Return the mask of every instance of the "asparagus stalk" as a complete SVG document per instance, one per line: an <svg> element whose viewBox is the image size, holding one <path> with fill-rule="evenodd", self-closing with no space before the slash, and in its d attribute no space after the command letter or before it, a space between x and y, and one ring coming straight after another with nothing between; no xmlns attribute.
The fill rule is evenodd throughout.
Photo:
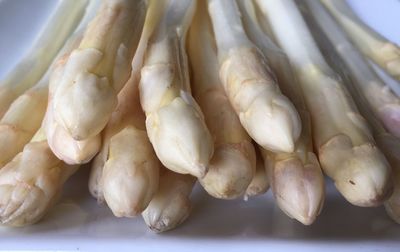
<svg viewBox="0 0 400 252"><path fill-rule="evenodd" d="M186 220L190 213L191 207L191 202L189 197L196 180L193 176L175 173L166 169L164 169L161 175L159 188L148 206L142 214L142 216L148 227L154 232L159 233L170 230L176 227Z"/></svg>
<svg viewBox="0 0 400 252"><path fill-rule="evenodd" d="M116 110L113 114L103 134L103 151L107 154L99 153L99 155L106 158L103 162L102 174L101 179L97 185L96 193L103 192L104 198L110 208L116 217L132 217L141 213L147 206L157 190L159 181L159 171L160 163L155 154L145 130L145 117L141 109L139 101L138 80L137 76L133 76L125 86L119 95L119 104Z"/></svg>
<svg viewBox="0 0 400 252"><path fill-rule="evenodd" d="M372 29L359 19L359 18L351 9L344 0L321 0L321 1L345 30L347 34L355 44L364 54L375 62L391 75L398 80L400 80L400 50L399 46L389 41Z"/></svg>
<svg viewBox="0 0 400 252"><path fill-rule="evenodd" d="M292 218L295 218L304 224L308 225L312 223L320 212L324 201L324 178L317 158L313 152L310 117L306 107L302 93L290 65L289 60L283 51L264 33L258 20L255 8L251 1L237 1L241 11L243 23L248 36L268 59L276 75L282 91L294 104L301 117L302 125L302 131L300 137L296 143L294 152L290 153L276 153L268 152L268 158L266 157L271 162L269 174L273 193L279 207ZM266 150L263 156L266 156Z"/></svg>
<svg viewBox="0 0 400 252"><path fill-rule="evenodd" d="M320 27L331 43L335 45L334 49L340 56L347 67L352 72L351 76L355 79L354 83L357 87L357 91L363 94L375 114L383 123L386 129L395 136L400 137L400 99L389 90L365 60L361 53L357 50L347 38L346 34L324 8L320 2L316 1L314 3L308 2L309 8L318 23Z"/></svg>
<svg viewBox="0 0 400 252"><path fill-rule="evenodd" d="M185 39L187 30L195 10L196 1L186 0L165 0L163 1L151 1L138 51L132 63L134 72L143 60L144 62L141 72L141 80L139 85L141 104L146 116L146 127L148 135L158 157L165 167L179 173L190 174L202 178L206 173L208 164L213 152L213 145L211 136L206 126L203 114L191 95L186 54L185 53Z"/></svg>
<svg viewBox="0 0 400 252"><path fill-rule="evenodd" d="M261 195L267 192L269 188L269 181L267 173L268 166L269 164L267 160L264 161L264 159L259 151L256 151L257 155L256 156L256 171L252 179L245 192L244 196L244 200L248 200L248 198L253 197L260 195Z"/></svg>
<svg viewBox="0 0 400 252"><path fill-rule="evenodd" d="M333 179L337 188L346 199L354 205L363 206L375 206L380 204L388 197L391 190L390 175L390 168L385 157L376 146L371 133L364 119L359 113L347 91L335 74L325 61L294 2L289 0L275 1L265 0L257 2L261 10L267 18L278 41L293 65L305 98L306 104L310 112L314 137L314 145L318 151L319 159L324 172Z"/></svg>
<svg viewBox="0 0 400 252"><path fill-rule="evenodd" d="M67 0L60 0L51 16L37 38L29 52L26 55L0 83L0 118L2 118L13 101L19 96L39 81L43 76L59 50L76 27L81 19L88 1L84 0L71 1Z"/></svg>
<svg viewBox="0 0 400 252"><path fill-rule="evenodd" d="M349 67L345 66L343 62L343 58L338 56L338 52L335 53L335 47L331 41L329 41L327 34L320 30L324 25L322 21L332 19L321 4L315 1L306 1L307 10L311 11L305 13L306 20L314 32L314 37L326 58L328 62L341 77L346 86L349 90L362 115L364 116L370 126L377 144L387 158L392 168L394 185L394 191L392 195L384 204L387 212L396 222L400 223L400 140L396 137L389 133L387 131L379 120L372 111L371 107L364 96L358 91L356 82L360 80L351 76L354 74Z"/></svg>
<svg viewBox="0 0 400 252"><path fill-rule="evenodd" d="M72 50L78 46L83 34L82 26L87 24L88 16L92 15L95 10L97 1L92 0L87 9L84 17L75 32L70 37L58 54L58 55L41 80L14 101L3 117L0 122L0 154L0 167L9 162L15 155L19 153L30 140L40 127L44 117L47 105L48 88L50 72L54 71L56 67L60 67L62 61Z"/></svg>
<svg viewBox="0 0 400 252"><path fill-rule="evenodd" d="M260 145L264 148L280 152L292 152L294 149L294 144L300 135L301 129L300 118L291 102L281 93L267 62L263 56L251 42L246 35L240 19L240 15L234 0L209 0L208 7L214 30L215 37L217 44L220 67L220 78L223 85L233 107L238 115L243 126L251 137Z"/></svg>
<svg viewBox="0 0 400 252"><path fill-rule="evenodd" d="M129 78L130 70L130 61L134 51L132 40L135 36L138 18L145 9L143 1L117 0L104 0L100 6L96 15L87 27L85 34L79 47L73 51L68 59L64 70L58 81L59 83L53 98L54 119L64 130L76 140L84 140L98 135L105 126L117 104L117 94Z"/></svg>
<svg viewBox="0 0 400 252"><path fill-rule="evenodd" d="M194 96L204 114L206 123L214 139L215 151L209 165L209 170L204 178L199 179L200 183L209 194L217 198L228 199L238 198L244 194L252 179L255 172L255 151L250 138L241 125L238 117L230 104L228 99L219 80L218 73L218 62L210 23L205 5L199 3L196 13L189 32L189 56L192 68L192 73L193 79L192 86Z"/></svg>
<svg viewBox="0 0 400 252"><path fill-rule="evenodd" d="M77 170L78 166L70 166L56 158L47 144L44 134L40 130L35 136L15 158L0 170L0 224L10 226L24 226L35 223L41 219L55 203L66 180Z"/></svg>
<svg viewBox="0 0 400 252"><path fill-rule="evenodd" d="M81 22L76 30L62 50L60 58L55 64L54 69L48 70L52 72L48 83L49 87L49 96L46 114L42 124L45 131L49 146L57 157L69 164L80 164L85 163L92 159L100 149L101 139L99 135L80 141L73 139L68 132L57 123L54 118L54 95L55 91L59 86L59 80L64 74L67 62L71 51L77 47L82 40L85 29L89 23L95 16L100 4L100 0L91 0L91 1Z"/></svg>

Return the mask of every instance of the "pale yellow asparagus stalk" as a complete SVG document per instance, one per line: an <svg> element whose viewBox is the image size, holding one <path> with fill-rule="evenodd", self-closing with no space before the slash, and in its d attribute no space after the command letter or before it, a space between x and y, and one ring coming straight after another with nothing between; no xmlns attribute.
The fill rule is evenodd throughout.
<svg viewBox="0 0 400 252"><path fill-rule="evenodd" d="M146 209L142 214L142 216L148 227L153 231L158 233L170 230L176 227L186 220L190 213L192 207L191 202L189 197L191 193L196 180L195 177L188 175L180 174L164 169L163 170L160 179L160 184L157 192Z"/></svg>
<svg viewBox="0 0 400 252"><path fill-rule="evenodd" d="M199 2L195 16L190 29L188 46L193 78L192 87L194 96L204 114L206 123L214 139L215 150L209 165L209 170L204 178L199 179L200 183L209 194L217 198L228 199L232 199L242 196L245 192L255 173L255 151L250 138L241 125L238 117L230 104L221 84L218 75L218 62L211 24L208 18L206 7L203 3Z"/></svg>
<svg viewBox="0 0 400 252"><path fill-rule="evenodd" d="M137 55L133 59L132 66L134 71L144 61L141 71L140 92L141 105L146 115L146 128L151 142L159 159L167 168L179 173L190 174L202 178L206 173L209 161L213 153L213 144L211 136L206 126L203 115L199 107L191 95L187 62L187 57L185 51L185 41L186 33L196 7L196 1L188 0L164 0L162 1L150 1L149 10L147 14L144 28Z"/></svg>
<svg viewBox="0 0 400 252"><path fill-rule="evenodd" d="M272 40L264 33L258 20L255 8L251 1L237 1L241 11L243 23L248 36L268 59L272 68L276 74L278 82L283 92L294 104L300 115L302 123L302 131L300 137L296 143L294 152L290 153L276 153L268 152L268 158L272 164L270 166L269 176L273 193L279 207L291 217L296 219L306 225L311 224L320 212L324 201L324 178L317 158L313 151L311 135L311 126L309 113L306 108L302 93L292 70L289 60L282 50L276 46Z"/></svg>
<svg viewBox="0 0 400 252"><path fill-rule="evenodd" d="M139 17L145 10L144 1L119 0L104 0L100 6L96 15L87 28L79 48L73 51L67 60L65 68L58 81L58 86L54 93L53 99L54 119L64 130L76 140L83 140L98 135L108 121L117 104L117 94L129 78L131 67L129 63L134 51L132 40L138 31L134 29Z"/></svg>
<svg viewBox="0 0 400 252"><path fill-rule="evenodd" d="M40 127L46 111L47 104L49 77L51 71L61 71L54 68L62 66L58 61L62 61L72 50L78 46L83 34L82 25L87 26L87 17L93 14L96 2L100 2L97 0L92 0L86 11L85 15L77 29L70 37L59 53L59 54L54 61L41 80L14 101L3 117L0 122L0 167L7 163L18 153L22 150L26 143L28 143L33 136Z"/></svg>
<svg viewBox="0 0 400 252"><path fill-rule="evenodd" d="M301 124L299 116L292 103L281 93L273 75L265 58L248 38L243 28L240 18L240 14L234 0L210 0L208 3L208 8L211 18L218 50L218 54L220 65L220 70L219 75L226 92L234 109L238 115L243 126L251 137L260 145L264 148L275 151L286 152L293 152L295 143L299 136L301 131Z"/></svg>
<svg viewBox="0 0 400 252"><path fill-rule="evenodd" d="M45 130L49 145L52 150L57 157L69 164L81 164L90 161L96 154L100 150L101 140L100 134L88 139L79 141L74 139L68 132L55 121L54 116L54 108L53 103L55 90L58 90L60 78L64 75L66 66L70 55L66 54L59 60L50 77L49 84L49 96L46 114L42 125ZM100 4L100 0L91 0L84 17L79 26L71 38L68 44L65 46L67 51L69 51L77 47L76 43L80 43L87 26L96 14Z"/></svg>
<svg viewBox="0 0 400 252"><path fill-rule="evenodd" d="M40 130L35 136L14 159L0 170L0 224L8 226L25 226L39 221L49 210L55 203L62 190L63 185L68 178L77 170L78 166L70 166L58 159L52 152L48 145L44 134Z"/></svg>
<svg viewBox="0 0 400 252"><path fill-rule="evenodd" d="M100 157L106 159L99 163L104 163L103 167L93 167L95 170L100 168L101 178L97 183L92 184L91 192L102 193L107 204L117 217L132 217L138 215L145 209L156 192L158 187L160 161L158 160L149 140L145 128L145 117L141 109L139 100L138 81L137 76L133 76L128 82L118 96L119 102L117 109L113 114L103 134L103 148ZM92 171L91 176L99 176L98 171ZM98 177L90 180L96 181ZM102 195L99 196L101 201Z"/></svg>
<svg viewBox="0 0 400 252"><path fill-rule="evenodd" d="M399 46L389 41L363 22L351 9L344 0L321 0L321 1L345 30L347 34L355 45L363 52L363 54L370 58L391 75L398 80L400 80L400 50Z"/></svg>
<svg viewBox="0 0 400 252"><path fill-rule="evenodd" d="M252 179L245 192L244 196L244 200L248 200L248 198L253 197L264 194L268 191L270 185L269 184L269 179L267 173L268 165L269 165L268 161L263 158L261 153L258 151L256 151L256 171Z"/></svg>
<svg viewBox="0 0 400 252"><path fill-rule="evenodd" d="M84 0L71 1L69 0L59 0L55 10L38 36L32 47L29 51L4 79L0 81L0 117L1 119L13 101L40 80L59 51L69 36L75 29L81 19L88 1Z"/></svg>
<svg viewBox="0 0 400 252"><path fill-rule="evenodd" d="M392 93L382 80L378 76L355 46L350 42L345 33L331 15L327 11L319 1L308 1L307 5L324 33L331 43L334 44L334 48L340 56L347 67L351 72L351 77L355 79L354 83L357 89L357 92L361 92L366 98L366 100L375 114L383 123L383 124L388 131L397 137L400 137L400 100L396 95Z"/></svg>
<svg viewBox="0 0 400 252"><path fill-rule="evenodd" d="M353 78L351 69L343 63L343 58L339 57L337 53L335 53L335 47L332 42L327 38L326 33L320 30L324 25L328 25L332 20L328 13L323 8L320 3L311 0L306 2L309 12L305 12L309 26L311 27L315 35L315 38L322 51L327 57L328 63L334 68L336 72L340 73L344 83L351 93L361 113L366 119L372 131L377 144L387 158L392 167L394 186L394 191L392 195L385 203L385 208L390 217L397 222L400 223L400 140L396 137L387 132L379 120L372 111L365 97L358 91L356 82L361 80L357 78ZM331 32L336 31L333 28Z"/></svg>
<svg viewBox="0 0 400 252"><path fill-rule="evenodd" d="M325 61L294 2L290 0L273 1L269 0L257 1L261 10L269 21L274 34L281 47L285 51L293 66L303 92L308 109L311 115L314 145L318 153L321 165L325 173L333 179L337 188L346 199L354 205L363 206L375 206L380 204L388 197L391 190L390 175L390 167L386 159L376 145L364 119L359 113L346 89Z"/></svg>

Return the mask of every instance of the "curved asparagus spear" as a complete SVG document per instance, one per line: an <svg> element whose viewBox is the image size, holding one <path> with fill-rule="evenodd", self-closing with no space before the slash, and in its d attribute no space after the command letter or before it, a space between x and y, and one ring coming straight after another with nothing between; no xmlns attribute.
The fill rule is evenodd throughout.
<svg viewBox="0 0 400 252"><path fill-rule="evenodd" d="M354 84L356 85L357 91L363 94L373 111L383 123L388 131L394 135L400 138L400 99L389 90L365 60L361 54L353 44L348 40L346 35L339 25L335 21L327 12L320 2L316 1L314 3L308 2L309 8L324 33L330 41L335 47L336 52L340 55L347 67L352 72L351 76L355 79Z"/></svg>
<svg viewBox="0 0 400 252"><path fill-rule="evenodd" d="M32 140L15 158L0 170L0 224L10 226L23 226L35 223L41 219L48 211L53 206L61 192L62 187L66 180L77 170L78 166L70 166L57 159L50 149L43 133L39 131Z"/></svg>
<svg viewBox="0 0 400 252"><path fill-rule="evenodd" d="M306 103L311 115L314 138L314 145L317 149L322 167L325 173L333 179L337 188L346 199L354 205L363 206L373 206L381 204L389 195L391 190L390 175L390 168L385 157L376 146L366 123L359 113L347 91L340 81L336 79L336 75L327 64L314 41L294 2L289 0L274 1L266 0L257 2L261 10L269 21L274 34L280 45L284 50L292 63L296 73L305 98Z"/></svg>
<svg viewBox="0 0 400 252"><path fill-rule="evenodd" d="M248 186L244 195L244 200L247 200L248 198L256 196L261 195L267 192L269 188L269 181L267 173L268 165L270 165L267 160L264 160L261 153L258 151L256 151L256 171L249 185Z"/></svg>
<svg viewBox="0 0 400 252"><path fill-rule="evenodd" d="M187 0L166 0L164 1L151 1L140 43L138 56L135 57L132 63L135 70L137 62L144 60L144 65L141 71L140 92L141 105L146 114L146 126L149 138L160 161L168 168L176 172L185 174L189 173L198 177L203 177L206 173L208 164L213 152L213 144L212 139L203 119L203 114L191 95L188 74L187 58L185 52L185 42L186 32L191 21L197 1ZM145 58L141 59L145 51Z"/></svg>
<svg viewBox="0 0 400 252"><path fill-rule="evenodd" d="M275 151L286 152L292 152L294 149L294 144L301 132L301 125L299 116L291 102L282 94L273 76L265 59L247 37L243 29L236 3L232 0L209 0L208 7L214 30L215 37L217 44L220 67L220 78L232 105L238 115L243 126L254 140L264 148Z"/></svg>
<svg viewBox="0 0 400 252"><path fill-rule="evenodd" d="M215 150L209 165L209 169L205 177L199 180L206 191L211 195L217 198L228 199L236 198L243 195L251 181L255 172L255 151L250 138L242 127L238 118L235 112L231 106L218 77L218 62L211 27L206 8L203 4L199 2L198 9L190 28L189 37L189 56L192 68L193 81L192 85L194 97L198 102L204 114L207 125L214 139Z"/></svg>
<svg viewBox="0 0 400 252"><path fill-rule="evenodd" d="M400 81L400 50L399 46L389 41L368 26L363 22L357 16L346 3L345 0L320 0L328 9L345 30L347 34L362 52L383 68L391 75Z"/></svg>
<svg viewBox="0 0 400 252"><path fill-rule="evenodd" d="M269 175L274 196L280 208L291 217L296 219L306 225L310 225L321 211L324 199L324 178L317 158L313 152L311 133L311 126L309 113L306 108L302 93L292 70L289 60L282 50L276 46L272 40L263 32L256 15L256 11L251 1L237 1L242 13L242 19L248 36L268 59L276 75L282 91L294 104L301 117L302 123L302 131L300 137L296 143L294 152L290 153L276 153L268 152L268 158L271 162Z"/></svg>
<svg viewBox="0 0 400 252"><path fill-rule="evenodd" d="M147 206L158 188L159 172L160 163L155 154L145 130L145 118L140 106L139 100L138 81L137 76L133 76L128 82L118 96L119 104L116 110L113 114L103 134L103 150L99 155L106 158L103 162L105 167L100 167L102 171L101 179L95 192L102 192L105 200L116 217L133 217L142 212ZM91 175L96 175L97 172L92 173Z"/></svg>
<svg viewBox="0 0 400 252"><path fill-rule="evenodd" d="M64 130L76 140L84 140L98 135L105 126L117 104L117 95L129 77L130 71L129 61L133 55L132 40L138 30L135 30L138 14L145 10L144 1L118 0L104 0L101 5L96 15L88 26L79 48L73 51L68 59L63 73L60 77L58 86L54 93L53 99L54 119Z"/></svg>
<svg viewBox="0 0 400 252"><path fill-rule="evenodd" d="M143 219L151 230L158 233L167 231L176 227L186 220L190 213L191 209L191 202L189 197L196 180L193 176L180 174L164 169L160 179L160 184L157 193L156 193L148 206L142 214Z"/></svg>
<svg viewBox="0 0 400 252"><path fill-rule="evenodd" d="M70 35L75 29L81 19L88 1L84 0L71 1L67 0L61 0L57 5L55 10L40 33L29 52L25 56L4 79L0 81L0 118L2 118L12 102L25 91L38 82L42 77L55 57L62 46Z"/></svg>
<svg viewBox="0 0 400 252"><path fill-rule="evenodd" d="M323 8L320 3L310 0L305 1L310 12L305 12L305 16L308 23L314 32L316 40L324 55L327 55L326 59L336 72L340 74L343 80L343 82L349 90L361 113L367 121L372 130L373 134L378 146L382 150L391 166L392 166L394 186L394 191L392 195L385 203L385 208L388 213L396 222L400 223L400 140L396 137L387 132L381 123L372 111L370 106L363 95L358 91L356 82L361 80L352 77L353 73L343 62L343 58L339 57L337 53L334 53L335 48L321 29L323 25L321 21L330 18L329 14Z"/></svg>

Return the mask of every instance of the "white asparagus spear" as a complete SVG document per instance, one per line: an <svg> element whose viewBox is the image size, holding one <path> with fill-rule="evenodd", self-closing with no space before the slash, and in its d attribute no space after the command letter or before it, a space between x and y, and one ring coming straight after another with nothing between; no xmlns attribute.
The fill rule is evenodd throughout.
<svg viewBox="0 0 400 252"><path fill-rule="evenodd" d="M339 73L350 92L361 113L367 121L372 131L377 144L387 158L392 168L394 185L394 191L391 197L384 203L386 211L392 219L399 223L400 223L400 140L396 137L387 132L379 120L372 111L370 106L363 95L357 90L356 85L357 78L352 78L352 73L349 68L345 66L342 59L335 51L335 47L324 34L321 30L321 24L319 21L322 15L329 15L322 7L319 3L311 0L302 3L306 3L308 8L311 12L305 12L304 14L309 25L314 32L315 36L314 36L318 44L329 63L337 73Z"/></svg>
<svg viewBox="0 0 400 252"><path fill-rule="evenodd" d="M275 151L286 152L292 152L294 149L294 145L300 134L301 130L301 122L298 114L291 102L281 93L273 75L265 58L259 52L256 47L252 44L246 35L240 19L240 15L234 0L210 0L208 3L208 8L211 18L218 50L218 54L220 65L220 78L223 85L233 107L238 115L243 126L254 140L264 148Z"/></svg>
<svg viewBox="0 0 400 252"><path fill-rule="evenodd" d="M193 94L205 116L206 123L214 139L215 151L209 165L209 170L204 178L199 179L200 183L209 194L217 198L227 199L231 199L239 197L243 195L250 183L255 173L255 151L250 138L241 125L238 117L230 104L221 84L218 75L218 61L210 22L205 4L199 2L196 13L189 32L189 56L192 68L193 81L192 82Z"/></svg>
<svg viewBox="0 0 400 252"><path fill-rule="evenodd" d="M345 33L334 19L327 11L319 1L308 1L307 4L310 10L324 33L332 44L334 44L334 48L341 58L351 72L352 78L355 78L354 84L356 85L357 91L363 94L373 111L382 122L387 130L395 136L400 137L400 99L394 95L377 75L366 61L362 54L358 50L350 41L347 37Z"/></svg>
<svg viewBox="0 0 400 252"><path fill-rule="evenodd" d="M54 109L53 102L55 90L58 88L60 78L64 75L65 70L70 54L65 55L59 60L50 77L49 84L49 93L48 104L46 114L42 124L45 130L47 139L50 147L57 157L69 164L81 164L90 161L96 154L99 151L101 143L101 137L99 135L80 141L73 139L69 133L54 120ZM80 42L88 24L96 14L100 4L101 0L91 0L84 17L75 32L71 37L70 45L66 45L66 47L73 47L68 49L68 51L78 47L74 44Z"/></svg>
<svg viewBox="0 0 400 252"><path fill-rule="evenodd" d="M159 159L167 168L179 173L190 174L202 178L206 173L208 164L213 152L213 144L211 136L205 124L202 112L191 95L185 46L186 32L191 21L196 5L196 1L188 0L166 0L162 1L151 1L138 51L132 63L134 71L144 59L143 67L141 71L140 92L141 105L146 114L146 126L149 138Z"/></svg>
<svg viewBox="0 0 400 252"><path fill-rule="evenodd" d="M289 0L273 1L267 0L257 1L261 10L268 19L275 36L280 45L288 56L294 68L304 95L306 103L311 115L314 139L314 145L318 151L319 159L324 172L333 179L337 188L346 199L354 205L363 206L373 206L381 204L389 195L391 189L390 176L390 168L385 157L376 146L365 120L359 113L347 91L327 64L315 43L301 15L294 2Z"/></svg>
<svg viewBox="0 0 400 252"><path fill-rule="evenodd" d="M136 74L128 82L118 96L119 104L116 110L113 114L104 132L103 140L104 150L107 154L100 153L99 155L106 156L100 184L101 189L96 192L103 192L105 200L116 217L132 217L138 215L147 207L157 190L159 182L159 173L160 163L152 147L147 135L145 128L145 117L140 106L138 85L139 79Z"/></svg>
<svg viewBox="0 0 400 252"><path fill-rule="evenodd" d="M3 117L0 122L0 154L0 167L9 162L16 154L20 152L23 148L30 140L40 127L46 111L48 100L48 89L50 72L56 71L60 71L61 63L66 56L74 49L78 46L82 38L83 32L83 28L88 24L88 17L93 16L97 6L98 0L92 0L86 10L86 12L80 24L74 33L70 36L54 61L40 81L31 88L26 91L13 102Z"/></svg>
<svg viewBox="0 0 400 252"><path fill-rule="evenodd" d="M4 79L0 81L0 119L4 114L15 99L28 89L38 82L42 77L55 57L62 46L70 35L75 29L81 19L88 1L84 0L71 1L69 0L59 0L55 10L38 36L31 49Z"/></svg>
<svg viewBox="0 0 400 252"><path fill-rule="evenodd" d="M345 30L348 35L361 51L379 65L387 72L398 80L400 80L400 50L399 46L389 41L364 23L351 9L347 4L345 0L320 0L328 9Z"/></svg>
<svg viewBox="0 0 400 252"><path fill-rule="evenodd" d="M144 1L116 0L104 0L100 6L96 15L87 28L79 48L73 51L67 61L63 73L58 81L58 86L54 93L53 99L54 119L64 130L76 140L84 140L98 135L105 126L117 104L117 94L129 78L131 67L129 63L133 54L132 41L137 31L135 29L138 17L145 10Z"/></svg>
<svg viewBox="0 0 400 252"><path fill-rule="evenodd" d="M263 156L271 162L269 173L273 194L280 208L291 217L295 218L307 226L312 223L320 212L324 201L324 178L317 158L313 151L311 135L311 125L309 112L307 111L301 90L291 68L289 60L282 50L276 46L272 40L264 33L258 20L255 8L251 1L237 1L241 10L243 23L248 36L268 59L272 68L277 75L277 79L282 91L294 104L300 115L302 122L302 131L300 137L296 143L294 153L276 153L268 152L268 158L266 151Z"/></svg>
<svg viewBox="0 0 400 252"><path fill-rule="evenodd" d="M66 180L77 170L78 166L70 166L55 157L47 144L44 134L40 130L35 136L15 158L0 170L0 224L10 226L24 226L35 223L41 219L55 203Z"/></svg>
<svg viewBox="0 0 400 252"><path fill-rule="evenodd" d="M148 227L154 232L159 233L170 230L176 227L186 220L190 213L192 207L191 202L189 197L196 180L194 176L179 174L165 169L164 168L160 178L160 184L157 192L146 209L142 214L142 216Z"/></svg>
<svg viewBox="0 0 400 252"><path fill-rule="evenodd" d="M256 151L256 171L249 185L248 186L244 195L244 200L248 200L248 198L253 197L264 194L268 191L270 185L269 184L269 179L267 174L267 170L269 165L268 160L264 160L264 159L259 151Z"/></svg>

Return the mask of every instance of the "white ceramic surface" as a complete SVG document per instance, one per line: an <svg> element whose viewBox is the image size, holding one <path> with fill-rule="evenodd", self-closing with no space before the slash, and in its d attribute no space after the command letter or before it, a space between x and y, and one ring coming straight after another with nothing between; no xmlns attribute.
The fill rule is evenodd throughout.
<svg viewBox="0 0 400 252"><path fill-rule="evenodd" d="M151 232L140 217L133 219L116 219L107 207L97 205L96 201L89 196L86 183L89 169L84 166L67 184L62 200L39 224L30 227L14 229L0 227L0 250L20 249L25 250L65 250L98 251L172 251L176 252L185 251L295 251L400 251L400 227L387 217L383 207L373 208L361 208L349 205L334 189L330 181L328 184L327 197L323 211L315 223L308 228L286 217L275 205L270 192L264 196L251 199L247 202L241 200L229 201L222 201L211 198L198 186L193 194L194 209L191 216L179 229L163 234L157 235ZM0 0L0 80L28 49L32 41L54 6L54 0ZM350 0L351 4L357 13L368 23L387 37L400 44L400 2L395 0Z"/></svg>

